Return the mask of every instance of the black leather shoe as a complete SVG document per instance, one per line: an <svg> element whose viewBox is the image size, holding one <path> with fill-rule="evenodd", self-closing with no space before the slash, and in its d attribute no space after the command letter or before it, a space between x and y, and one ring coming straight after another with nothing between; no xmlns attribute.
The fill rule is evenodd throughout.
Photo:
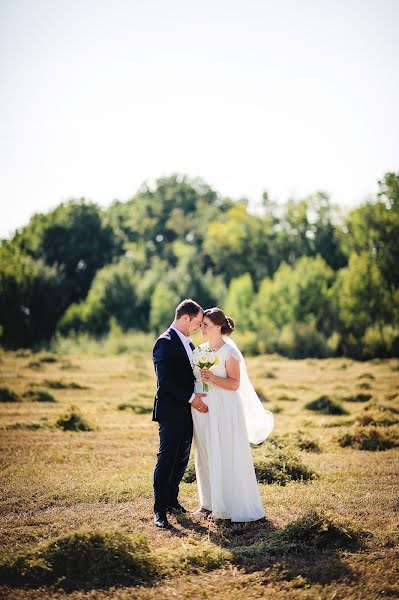
<svg viewBox="0 0 399 600"><path fill-rule="evenodd" d="M166 513L158 512L156 512L154 516L154 523L157 527L162 529L166 529L170 527L169 523L167 519Z"/></svg>
<svg viewBox="0 0 399 600"><path fill-rule="evenodd" d="M167 511L171 513L178 514L188 513L189 511L183 507L180 503L177 502L173 504L168 506L167 507Z"/></svg>

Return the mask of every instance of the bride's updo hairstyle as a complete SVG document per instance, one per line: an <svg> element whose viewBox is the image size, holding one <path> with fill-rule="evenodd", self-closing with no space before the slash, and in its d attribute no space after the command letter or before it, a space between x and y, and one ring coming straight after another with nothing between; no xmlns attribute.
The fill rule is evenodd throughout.
<svg viewBox="0 0 399 600"><path fill-rule="evenodd" d="M235 327L234 320L230 317L225 315L222 309L218 307L213 307L204 311L204 316L210 319L213 324L221 326L221 335L230 335L234 331Z"/></svg>

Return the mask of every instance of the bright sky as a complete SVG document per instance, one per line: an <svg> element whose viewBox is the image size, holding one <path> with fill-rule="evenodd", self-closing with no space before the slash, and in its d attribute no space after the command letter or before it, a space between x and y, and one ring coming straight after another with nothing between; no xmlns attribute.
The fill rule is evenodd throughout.
<svg viewBox="0 0 399 600"><path fill-rule="evenodd" d="M176 172L202 177L222 194L256 200L266 188L277 201L326 189L335 202L351 207L377 190L377 180L388 170L399 170L399 1L389 0L0 0L0 238L27 223L32 213L45 211L70 197L85 197L107 206L113 199L128 200L143 182Z"/></svg>

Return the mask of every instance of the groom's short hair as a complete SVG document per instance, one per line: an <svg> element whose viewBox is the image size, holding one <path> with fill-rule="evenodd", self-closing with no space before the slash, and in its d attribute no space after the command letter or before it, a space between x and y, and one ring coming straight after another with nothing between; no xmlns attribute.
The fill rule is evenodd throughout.
<svg viewBox="0 0 399 600"><path fill-rule="evenodd" d="M185 299L176 307L175 314L175 319L179 319L186 314L190 316L190 319L198 315L199 311L203 312L202 307L198 303L191 299Z"/></svg>

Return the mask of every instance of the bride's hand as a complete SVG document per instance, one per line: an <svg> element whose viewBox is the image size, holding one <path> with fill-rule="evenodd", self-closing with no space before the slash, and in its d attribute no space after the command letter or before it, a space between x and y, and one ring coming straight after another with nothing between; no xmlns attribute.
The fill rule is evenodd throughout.
<svg viewBox="0 0 399 600"><path fill-rule="evenodd" d="M208 382L213 382L215 377L215 376L209 369L203 368L205 369L201 369L201 377L203 381Z"/></svg>

